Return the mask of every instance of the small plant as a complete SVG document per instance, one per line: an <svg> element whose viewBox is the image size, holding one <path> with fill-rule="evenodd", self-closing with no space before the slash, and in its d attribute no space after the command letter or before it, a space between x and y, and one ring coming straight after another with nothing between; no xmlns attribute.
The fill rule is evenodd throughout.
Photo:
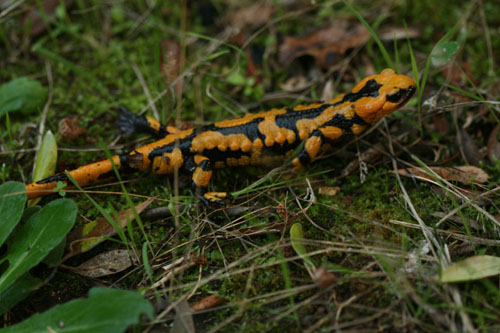
<svg viewBox="0 0 500 333"><path fill-rule="evenodd" d="M29 270L40 263L54 249L62 242L75 223L77 211L76 203L69 199L56 199L42 208L36 208L24 209L26 201L25 186L18 182L8 182L0 185L0 210L3 216L0 226L0 246L6 244L7 252L0 259L0 313L4 313L26 297L41 285L42 281L32 276ZM136 323L141 313L146 313L152 319L153 310L151 304L135 292L119 290L95 288L90 291L88 299L78 299L55 307L42 314L37 314L19 324L6 328L2 332L40 331L50 328L55 331L59 330L96 332L123 331L131 324Z"/></svg>

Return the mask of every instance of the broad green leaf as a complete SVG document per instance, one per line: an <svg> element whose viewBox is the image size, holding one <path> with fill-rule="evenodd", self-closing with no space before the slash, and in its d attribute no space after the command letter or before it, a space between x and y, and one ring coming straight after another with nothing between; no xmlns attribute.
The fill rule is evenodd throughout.
<svg viewBox="0 0 500 333"><path fill-rule="evenodd" d="M441 272L440 282L459 282L475 280L493 276L500 275L500 258L498 257L486 255L477 255L458 262L454 263Z"/></svg>
<svg viewBox="0 0 500 333"><path fill-rule="evenodd" d="M22 216L26 200L25 187L22 183L16 182L6 182L0 186L0 212L1 216L0 225L0 246L1 246L18 223Z"/></svg>
<svg viewBox="0 0 500 333"><path fill-rule="evenodd" d="M30 273L26 273L18 279L4 291L0 295L0 314L2 314L27 297L34 289L37 286L42 282L40 279L32 277Z"/></svg>
<svg viewBox="0 0 500 333"><path fill-rule="evenodd" d="M55 173L57 161L57 144L54 136L50 130L44 134L36 159L35 164L35 168L33 174L33 182L38 181L53 175ZM39 202L41 198L36 198L38 199L31 200L29 204L31 206L35 205Z"/></svg>
<svg viewBox="0 0 500 333"><path fill-rule="evenodd" d="M305 263L309 265L313 268L315 268L315 266L308 256L307 255L307 251L303 243L303 229L301 224L299 223L295 223L291 226L290 231L291 243L293 248L298 255L303 259Z"/></svg>
<svg viewBox="0 0 500 333"><path fill-rule="evenodd" d="M58 332L90 332L94 333L121 332L125 331L129 325L138 323L141 314L145 313L151 320L153 317L153 306L137 292L113 289L99 288L94 288L90 290L88 299L77 299L61 305L58 305L43 313L34 315L26 320L20 323L2 330L0 328L0 333L17 332L35 333Z"/></svg>
<svg viewBox="0 0 500 333"><path fill-rule="evenodd" d="M41 262L49 266L58 266L60 263L65 251L66 245L66 237L64 237L62 241L55 247L51 250L47 256Z"/></svg>
<svg viewBox="0 0 500 333"><path fill-rule="evenodd" d="M31 216L40 211L42 207L40 206L33 206L31 207L26 207L21 218L21 222L23 223L28 221L31 217Z"/></svg>
<svg viewBox="0 0 500 333"><path fill-rule="evenodd" d="M0 292L2 292L20 276L36 265L55 247L59 244L72 227L75 221L77 211L77 207L73 200L66 199L58 199L50 203L44 207L38 212L32 215L26 223L20 227L9 241L11 245L8 250L7 255L3 258L0 261L8 261L8 267L4 273L0 276Z"/></svg>
<svg viewBox="0 0 500 333"><path fill-rule="evenodd" d="M450 61L457 51L460 45L455 41L451 41L436 46L431 53L431 62L434 67L439 67L444 65Z"/></svg>
<svg viewBox="0 0 500 333"><path fill-rule="evenodd" d="M21 111L24 113L31 113L42 107L47 97L47 89L41 85L39 81L26 78L27 77L22 77L13 80L0 86L0 117L6 112L13 111Z"/></svg>

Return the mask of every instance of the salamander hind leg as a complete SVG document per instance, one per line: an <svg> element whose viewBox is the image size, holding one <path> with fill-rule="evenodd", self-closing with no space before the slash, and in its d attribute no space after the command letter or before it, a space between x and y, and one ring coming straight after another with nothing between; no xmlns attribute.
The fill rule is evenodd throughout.
<svg viewBox="0 0 500 333"><path fill-rule="evenodd" d="M118 128L121 134L126 137L133 135L131 134L146 133L151 134L157 137L162 138L169 134L175 133L179 130L172 126L166 126L161 124L155 119L151 117L140 116L131 112L124 106L120 106L117 110L118 120Z"/></svg>
<svg viewBox="0 0 500 333"><path fill-rule="evenodd" d="M213 171L213 167L211 161L207 157L200 155L196 155L193 157L195 166L192 177L192 190L196 196L206 205L210 205L227 206L227 201L232 199L230 194L226 192L208 192L207 190Z"/></svg>

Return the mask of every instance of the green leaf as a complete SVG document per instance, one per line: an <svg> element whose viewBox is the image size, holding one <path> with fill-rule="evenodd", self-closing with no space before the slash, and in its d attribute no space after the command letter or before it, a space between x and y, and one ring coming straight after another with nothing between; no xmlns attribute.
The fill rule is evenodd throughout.
<svg viewBox="0 0 500 333"><path fill-rule="evenodd" d="M228 83L239 86L244 84L245 82L245 78L240 72L236 71L235 71L231 73L226 79Z"/></svg>
<svg viewBox="0 0 500 333"><path fill-rule="evenodd" d="M291 226L290 231L291 243L293 248L298 255L303 259L306 264L310 265L310 267L315 268L314 264L307 255L307 251L303 243L303 229L301 224L299 223L295 223Z"/></svg>
<svg viewBox="0 0 500 333"><path fill-rule="evenodd" d="M0 227L0 246L1 246L18 223L22 216L26 200L25 185L19 182L6 182L0 186L0 212L1 216Z"/></svg>
<svg viewBox="0 0 500 333"><path fill-rule="evenodd" d="M137 292L113 289L99 288L94 288L90 290L88 299L77 299L61 305L58 305L43 313L34 315L26 320L20 323L2 330L0 330L1 333L14 332L28 332L32 333L43 332L91 332L95 333L120 332L124 332L129 325L138 323L142 313L146 313L151 320L153 317L153 306Z"/></svg>
<svg viewBox="0 0 500 333"><path fill-rule="evenodd" d="M486 255L477 255L458 262L454 263L441 272L440 282L459 282L475 280L497 275L500 275L500 258L498 257Z"/></svg>
<svg viewBox="0 0 500 333"><path fill-rule="evenodd" d="M37 154L33 176L33 182L38 181L53 175L55 173L57 161L57 144L54 136L50 130L44 134L40 148Z"/></svg>
<svg viewBox="0 0 500 333"><path fill-rule="evenodd" d="M459 46L458 42L454 41L443 43L440 45L436 45L436 47L432 50L431 55L431 62L434 67L439 67L444 65L449 62L458 50Z"/></svg>
<svg viewBox="0 0 500 333"><path fill-rule="evenodd" d="M30 273L26 273L26 274L15 280L15 282L11 285L4 291L0 295L1 302L0 303L0 314L2 314L24 299L42 282L40 279L32 277Z"/></svg>
<svg viewBox="0 0 500 333"><path fill-rule="evenodd" d="M20 276L36 265L55 247L59 244L72 227L75 221L77 211L77 207L73 200L66 199L58 199L50 203L44 207L38 212L32 215L26 223L20 227L9 241L11 245L6 256L0 260L0 264L4 261L8 261L9 265L5 272L0 277L0 292L2 292Z"/></svg>
<svg viewBox="0 0 500 333"><path fill-rule="evenodd" d="M64 237L62 241L55 247L51 250L47 256L42 260L42 264L43 263L49 266L54 266L54 267L59 265L64 254L66 246L66 237Z"/></svg>
<svg viewBox="0 0 500 333"><path fill-rule="evenodd" d="M27 77L22 77L13 80L0 86L0 116L7 112L14 111L21 111L24 113L31 113L42 107L47 97L47 89L41 85L39 81L26 78Z"/></svg>
<svg viewBox="0 0 500 333"><path fill-rule="evenodd" d="M33 174L33 182L41 180L50 176L54 175L56 168L58 152L57 151L57 144L54 136L50 130L44 134L40 147L40 148L37 154L35 164L35 168ZM29 206L36 205L42 198L37 198L29 201Z"/></svg>

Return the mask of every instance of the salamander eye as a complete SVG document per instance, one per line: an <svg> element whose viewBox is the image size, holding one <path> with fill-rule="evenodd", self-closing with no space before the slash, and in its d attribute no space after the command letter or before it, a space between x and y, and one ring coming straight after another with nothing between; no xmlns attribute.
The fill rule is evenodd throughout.
<svg viewBox="0 0 500 333"><path fill-rule="evenodd" d="M394 103L403 103L410 99L412 95L413 95L415 91L415 86L411 86L405 89L399 88L396 92L392 94L388 94L386 97L387 101Z"/></svg>
<svg viewBox="0 0 500 333"><path fill-rule="evenodd" d="M403 95L403 90L401 89L397 89L399 90L395 93L387 95L386 98L389 102L396 103L400 101Z"/></svg>

